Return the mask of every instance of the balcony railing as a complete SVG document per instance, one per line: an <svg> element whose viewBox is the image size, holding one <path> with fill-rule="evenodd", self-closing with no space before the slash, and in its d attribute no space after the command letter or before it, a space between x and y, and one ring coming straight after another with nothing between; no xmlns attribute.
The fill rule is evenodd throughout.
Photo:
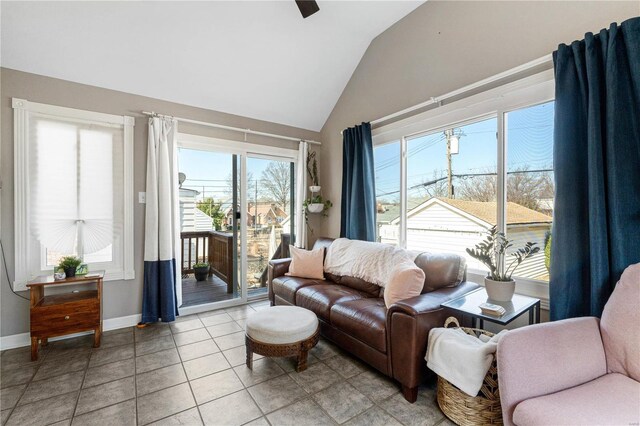
<svg viewBox="0 0 640 426"><path fill-rule="evenodd" d="M215 275L227 284L227 292L232 293L234 288L233 277L233 265L234 253L233 234L216 231L181 232L181 245L182 273L183 277L194 272L194 265L201 262L210 264L209 276ZM289 245L291 241L290 234L282 233L281 241L272 257L274 259L289 257ZM259 280L257 287L265 287L267 279L267 266L268 260L261 249L258 259L266 265L259 274Z"/></svg>
<svg viewBox="0 0 640 426"><path fill-rule="evenodd" d="M224 233L216 231L199 231L195 232L181 232L181 244L182 274L183 276L194 272L193 266L197 263L209 263L210 267L209 276L214 274L227 284L227 292L232 294L233 290L233 241L233 235L229 233Z"/></svg>

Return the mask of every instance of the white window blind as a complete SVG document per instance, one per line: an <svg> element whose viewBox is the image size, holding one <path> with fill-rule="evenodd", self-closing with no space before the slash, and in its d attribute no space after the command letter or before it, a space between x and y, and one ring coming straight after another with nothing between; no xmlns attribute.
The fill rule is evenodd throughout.
<svg viewBox="0 0 640 426"><path fill-rule="evenodd" d="M28 102L14 98L14 144L16 169L15 178L16 277L14 288L19 289L33 276L50 272L62 256L73 255L81 257L91 270L106 269L106 279L133 279L133 118L72 109Z"/></svg>
<svg viewBox="0 0 640 426"><path fill-rule="evenodd" d="M30 221L32 235L46 248L48 257L52 254L68 255L73 254L83 257L85 261L97 260L112 261L110 253L103 253L98 260L89 256L113 245L114 235L122 233L123 212L121 198L114 199L114 193L121 194L123 185L122 160L123 151L122 130L100 125L78 123L34 115L30 121L30 179L31 185L30 204L31 208Z"/></svg>

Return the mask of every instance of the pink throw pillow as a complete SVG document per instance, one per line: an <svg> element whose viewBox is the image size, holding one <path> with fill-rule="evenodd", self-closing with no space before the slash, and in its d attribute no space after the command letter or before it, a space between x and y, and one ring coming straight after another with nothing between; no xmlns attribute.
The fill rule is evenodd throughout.
<svg viewBox="0 0 640 426"><path fill-rule="evenodd" d="M425 280L425 275L424 271L412 262L398 264L392 272L390 282L385 286L384 295L385 304L388 308L393 304L398 301L421 295Z"/></svg>
<svg viewBox="0 0 640 426"><path fill-rule="evenodd" d="M324 280L323 268L324 256L324 248L322 247L312 250L307 250L290 246L291 261L288 272L284 275L297 277Z"/></svg>

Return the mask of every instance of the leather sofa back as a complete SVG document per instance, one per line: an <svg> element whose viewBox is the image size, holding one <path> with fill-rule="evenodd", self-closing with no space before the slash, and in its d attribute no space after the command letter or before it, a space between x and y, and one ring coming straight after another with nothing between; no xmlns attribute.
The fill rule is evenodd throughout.
<svg viewBox="0 0 640 426"><path fill-rule="evenodd" d="M464 258L454 254L436 253L425 253L420 254L415 260L416 265L425 271L425 283L422 292L422 294L440 289L446 287L455 287L466 279L466 262ZM358 278L345 276L340 276L324 273L327 279L336 283L350 287L367 293L377 297L382 297L383 293L381 288L377 285ZM324 248L326 258L326 252L328 248L334 240L333 238L319 237L314 244L313 249Z"/></svg>
<svg viewBox="0 0 640 426"><path fill-rule="evenodd" d="M422 294L440 289L446 287L454 287L466 280L466 262L464 258L455 254L439 253L429 253L425 252L420 254L415 260L416 265L422 269L425 273L425 283L422 292Z"/></svg>

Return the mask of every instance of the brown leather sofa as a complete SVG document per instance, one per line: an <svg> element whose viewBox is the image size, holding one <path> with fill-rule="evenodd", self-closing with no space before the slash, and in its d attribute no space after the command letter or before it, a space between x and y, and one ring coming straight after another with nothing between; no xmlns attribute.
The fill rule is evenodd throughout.
<svg viewBox="0 0 640 426"><path fill-rule="evenodd" d="M440 307L441 303L458 297L478 287L475 283L466 282L466 270L460 271L460 256L444 254L438 255L424 253L417 257L415 263L426 272L425 285L421 295L398 302L387 309L379 286L354 277L325 275L326 281L286 276L291 259L275 259L269 263L268 288L271 305L294 305L303 307L316 313L320 322L321 332L324 337L400 383L404 397L410 402L416 402L418 386L427 372L425 357L428 334L431 328L442 326L446 318L453 314ZM316 241L314 248L330 246L333 239L321 238Z"/></svg>

